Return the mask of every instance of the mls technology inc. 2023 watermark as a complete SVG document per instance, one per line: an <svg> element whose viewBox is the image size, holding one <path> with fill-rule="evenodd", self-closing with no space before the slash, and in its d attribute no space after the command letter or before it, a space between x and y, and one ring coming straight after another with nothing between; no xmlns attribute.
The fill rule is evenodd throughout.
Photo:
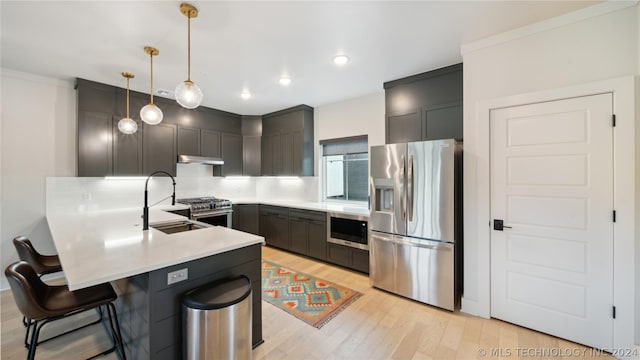
<svg viewBox="0 0 640 360"><path fill-rule="evenodd" d="M477 354L481 357L511 357L513 356L523 358L528 357L532 358L549 357L559 357L557 358L570 357L578 358L585 357L612 356L622 358L628 357L637 358L639 354L638 348L618 349L613 349L610 351L606 351L598 349L588 348L536 348L517 347L513 348L480 348Z"/></svg>

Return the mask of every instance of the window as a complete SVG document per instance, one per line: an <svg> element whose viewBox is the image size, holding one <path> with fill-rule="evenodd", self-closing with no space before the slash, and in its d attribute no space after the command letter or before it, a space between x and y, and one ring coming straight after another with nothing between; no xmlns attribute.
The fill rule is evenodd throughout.
<svg viewBox="0 0 640 360"><path fill-rule="evenodd" d="M365 136L325 140L319 141L322 146L323 162L323 185L324 201L368 202L368 142L366 134Z"/></svg>

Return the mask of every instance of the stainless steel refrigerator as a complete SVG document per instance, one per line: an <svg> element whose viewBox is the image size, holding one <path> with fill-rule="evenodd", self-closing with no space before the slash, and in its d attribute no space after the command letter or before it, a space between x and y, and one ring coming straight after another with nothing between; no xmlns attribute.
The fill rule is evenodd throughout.
<svg viewBox="0 0 640 360"><path fill-rule="evenodd" d="M461 280L462 228L462 195L461 170L462 144L451 139L386 145L371 147L370 158L371 165L369 184L371 197L369 227L370 263L370 282L375 287L432 305L454 311L458 307L462 284Z"/></svg>

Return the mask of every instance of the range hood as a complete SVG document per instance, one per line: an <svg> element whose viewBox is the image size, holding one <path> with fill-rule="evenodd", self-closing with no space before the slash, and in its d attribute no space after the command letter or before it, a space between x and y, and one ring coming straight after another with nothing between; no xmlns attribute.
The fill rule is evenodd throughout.
<svg viewBox="0 0 640 360"><path fill-rule="evenodd" d="M178 155L178 163L195 163L213 165L224 165L224 162L222 158L212 157L207 157L188 155Z"/></svg>

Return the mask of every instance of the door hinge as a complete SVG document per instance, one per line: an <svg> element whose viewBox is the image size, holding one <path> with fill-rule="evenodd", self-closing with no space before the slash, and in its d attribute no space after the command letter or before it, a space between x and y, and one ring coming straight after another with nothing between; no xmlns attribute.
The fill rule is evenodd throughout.
<svg viewBox="0 0 640 360"><path fill-rule="evenodd" d="M616 115L614 114L612 114L612 126L615 127L616 125Z"/></svg>
<svg viewBox="0 0 640 360"><path fill-rule="evenodd" d="M616 317L616 308L614 305L612 308L612 316L614 320Z"/></svg>
<svg viewBox="0 0 640 360"><path fill-rule="evenodd" d="M615 224L616 221L616 212L617 211L613 210L612 219Z"/></svg>

